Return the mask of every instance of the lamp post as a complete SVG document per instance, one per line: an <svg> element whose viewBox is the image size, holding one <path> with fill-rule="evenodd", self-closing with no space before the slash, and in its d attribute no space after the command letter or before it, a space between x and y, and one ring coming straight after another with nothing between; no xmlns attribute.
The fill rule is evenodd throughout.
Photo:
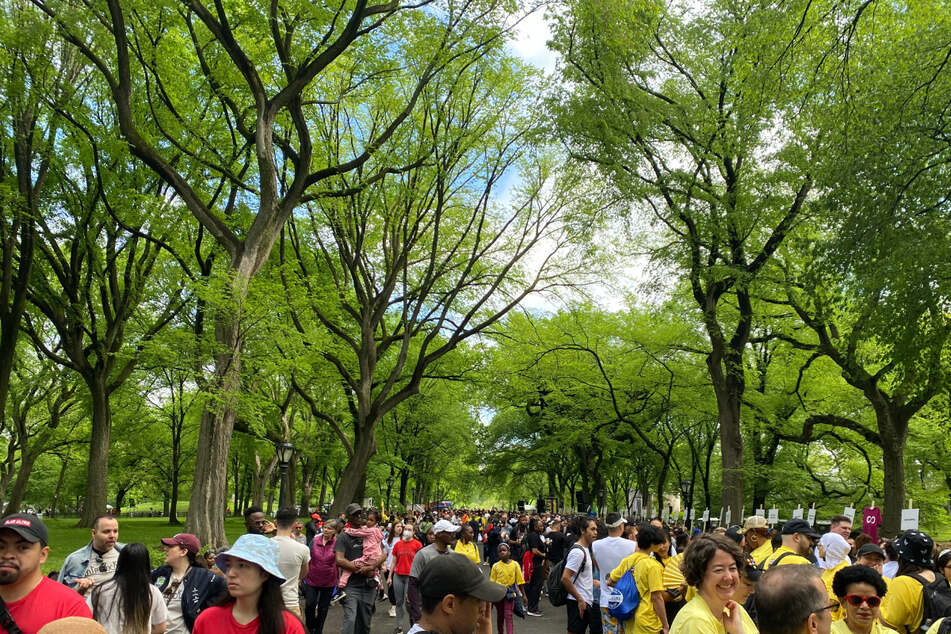
<svg viewBox="0 0 951 634"><path fill-rule="evenodd" d="M276 454L280 471L280 484L278 508L285 508L285 497L287 473L289 465L293 457L295 448L290 442L286 442L277 443L276 450Z"/></svg>
<svg viewBox="0 0 951 634"><path fill-rule="evenodd" d="M688 478L687 480L681 480L682 505L684 514L684 525L689 528L691 525L689 515L689 511L692 505L692 499L688 500L692 483Z"/></svg>
<svg viewBox="0 0 951 634"><path fill-rule="evenodd" d="M386 512L391 515L390 502L391 490L394 483L394 479L392 473L391 473L386 480L387 489L386 490L386 504L385 502Z"/></svg>

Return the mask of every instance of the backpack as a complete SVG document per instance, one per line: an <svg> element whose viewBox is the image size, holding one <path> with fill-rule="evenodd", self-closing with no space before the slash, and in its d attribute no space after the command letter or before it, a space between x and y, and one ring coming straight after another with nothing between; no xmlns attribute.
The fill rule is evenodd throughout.
<svg viewBox="0 0 951 634"><path fill-rule="evenodd" d="M620 594L621 598L620 602L615 603L615 600L610 600L607 607L610 614L617 619L621 621L627 620L633 618L641 599L641 596L633 576L633 569L629 569L625 573L618 581L614 587L615 592L612 598Z"/></svg>
<svg viewBox="0 0 951 634"><path fill-rule="evenodd" d="M947 634L951 633L951 618L944 618L941 622L937 630L938 634Z"/></svg>
<svg viewBox="0 0 951 634"><path fill-rule="evenodd" d="M565 605L567 601L568 593L561 580L567 559L567 554L563 560L552 567L545 583L545 590L551 604L555 607L560 607ZM573 581L576 580L583 570L587 562L587 556L586 549L580 546L574 545L568 551L569 555L572 549L578 548L582 549L583 555L583 559L582 564L576 573Z"/></svg>
<svg viewBox="0 0 951 634"><path fill-rule="evenodd" d="M951 587L943 575L937 574L935 580L929 583L926 579L916 574L909 575L922 585L923 611L923 617L920 628L920 632L926 632L934 622L943 617L951 616Z"/></svg>
<svg viewBox="0 0 951 634"><path fill-rule="evenodd" d="M779 555L776 559L772 561L771 567L776 565L785 557L794 554L790 552L786 552ZM765 570L765 565L769 562L769 558L767 557L754 568L762 572Z"/></svg>

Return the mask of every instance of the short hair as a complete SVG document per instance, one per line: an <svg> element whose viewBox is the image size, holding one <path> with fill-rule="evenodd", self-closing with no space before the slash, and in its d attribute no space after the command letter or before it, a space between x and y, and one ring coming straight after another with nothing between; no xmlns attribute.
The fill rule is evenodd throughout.
<svg viewBox="0 0 951 634"><path fill-rule="evenodd" d="M884 597L887 591L887 585L882 576L875 569L862 565L852 565L841 569L835 574L832 585L833 593L840 599L844 598L848 593L848 587L853 584L858 583L865 583L875 588L876 594L880 597Z"/></svg>
<svg viewBox="0 0 951 634"><path fill-rule="evenodd" d="M845 515L836 515L831 518L830 523L830 527L843 523L847 523L851 525L852 523L852 519Z"/></svg>
<svg viewBox="0 0 951 634"><path fill-rule="evenodd" d="M297 514L296 509L289 507L284 507L286 508L279 509L275 515L275 522L278 528L285 529L292 528L297 519Z"/></svg>
<svg viewBox="0 0 951 634"><path fill-rule="evenodd" d="M823 597L824 591L819 587L824 587L819 570L812 565L783 565L770 567L758 582L753 602L759 618L758 626L761 634L797 634L810 615L825 607Z"/></svg>
<svg viewBox="0 0 951 634"><path fill-rule="evenodd" d="M92 526L93 530L98 530L100 520L106 519L107 520L112 520L118 522L117 518L115 516L107 514L103 514L101 515L97 515L94 520Z"/></svg>
<svg viewBox="0 0 951 634"><path fill-rule="evenodd" d="M946 548L940 552L935 562L935 569L940 572L945 568L951 563L951 548Z"/></svg>
<svg viewBox="0 0 951 634"><path fill-rule="evenodd" d="M675 537L676 547L678 552L683 551L687 546L689 542L689 536L685 533L677 533Z"/></svg>
<svg viewBox="0 0 951 634"><path fill-rule="evenodd" d="M782 533L777 533L771 537L771 545L774 551L775 550L782 546Z"/></svg>
<svg viewBox="0 0 951 634"><path fill-rule="evenodd" d="M260 512L261 513L265 512L262 507L256 506L250 506L245 509L243 516L246 521L252 514Z"/></svg>
<svg viewBox="0 0 951 634"><path fill-rule="evenodd" d="M448 594L440 597L434 597L423 595L420 596L421 611L428 614L432 614L436 608ZM452 595L463 601L468 598L468 595Z"/></svg>
<svg viewBox="0 0 951 634"><path fill-rule="evenodd" d="M646 550L655 545L666 543L668 539L662 529L651 524L644 524L638 527L637 542L638 549L642 550Z"/></svg>
<svg viewBox="0 0 951 634"><path fill-rule="evenodd" d="M576 534L579 536L588 528L590 522L595 522L594 519L586 515L581 514L576 517L573 522L572 527Z"/></svg>
<svg viewBox="0 0 951 634"><path fill-rule="evenodd" d="M718 551L723 551L730 555L736 563L738 570L742 570L746 563L746 557L732 539L721 535L713 534L703 534L696 538L687 546L682 563L682 571L688 585L696 587L700 586L711 562Z"/></svg>

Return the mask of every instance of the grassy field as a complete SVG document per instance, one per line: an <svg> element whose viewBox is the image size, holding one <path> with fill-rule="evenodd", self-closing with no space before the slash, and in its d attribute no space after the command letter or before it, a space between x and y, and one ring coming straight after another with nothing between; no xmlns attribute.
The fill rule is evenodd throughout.
<svg viewBox="0 0 951 634"><path fill-rule="evenodd" d="M141 542L150 548L153 566L160 565L164 559L160 539L173 536L184 529L183 525L176 526L168 525L168 518L132 518L128 519L119 517L119 540L126 543ZM85 528L76 528L77 517L69 518L53 518L44 520L49 530L50 538L50 554L43 568L44 573L60 569L67 555L85 545L91 540L91 531ZM225 527L228 539L231 543L244 532L243 518L229 518Z"/></svg>

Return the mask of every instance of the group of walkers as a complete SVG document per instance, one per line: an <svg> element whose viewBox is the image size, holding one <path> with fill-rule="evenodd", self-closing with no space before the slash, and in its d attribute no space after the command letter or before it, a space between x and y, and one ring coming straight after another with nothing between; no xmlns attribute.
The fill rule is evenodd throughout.
<svg viewBox="0 0 951 634"><path fill-rule="evenodd" d="M369 634L377 604L389 598L393 631L410 634L492 634L514 634L514 616L541 616L540 598L547 592L552 605L565 605L568 634L632 633L713 634L794 633L879 634L890 631L942 634L951 633L951 549L938 550L930 536L916 530L880 542L852 529L849 517L835 516L825 536L799 518L771 528L762 516L747 517L745 524L704 533L666 526L659 520L634 526L616 512L603 517L464 512L384 518L380 512L351 503L341 517L323 522L316 513L303 531L295 509L280 509L271 523L257 506L245 511L246 531L228 550L203 552L198 537L184 533L160 540L165 562L153 571L147 544L119 542L119 520L108 515L96 519L89 544L66 557L55 581L40 570L49 552L49 530L35 514L14 514L0 520L0 633L107 632L111 634L322 633L331 604L340 603L343 614L342 634Z"/></svg>

